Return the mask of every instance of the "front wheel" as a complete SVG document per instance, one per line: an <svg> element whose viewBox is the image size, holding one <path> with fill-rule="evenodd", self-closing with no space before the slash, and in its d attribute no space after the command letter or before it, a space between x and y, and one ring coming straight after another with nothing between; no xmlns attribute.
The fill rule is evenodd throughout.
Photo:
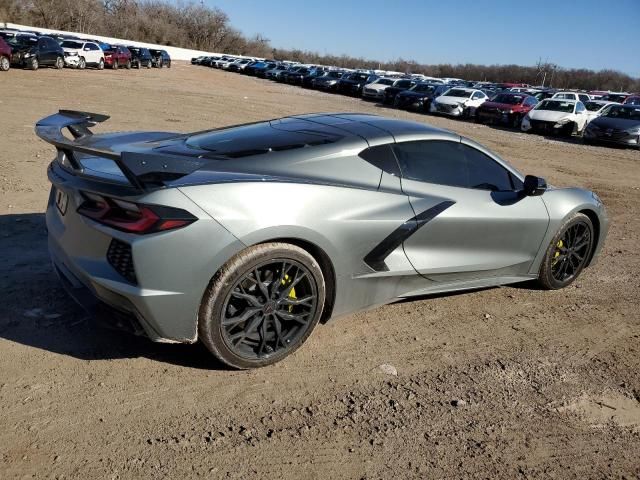
<svg viewBox="0 0 640 480"><path fill-rule="evenodd" d="M32 70L37 70L39 67L39 63L37 58L35 57L33 57L29 63L28 68Z"/></svg>
<svg viewBox="0 0 640 480"><path fill-rule="evenodd" d="M199 337L209 350L222 362L231 367L241 369L261 367L278 362L297 350L309 336L321 317L325 301L325 283L321 268L316 260L306 251L294 245L274 242L250 247L229 260L212 280L203 298L199 316Z"/></svg>
<svg viewBox="0 0 640 480"><path fill-rule="evenodd" d="M63 69L64 67L64 60L62 57L58 57L56 58L55 67L57 69Z"/></svg>
<svg viewBox="0 0 640 480"><path fill-rule="evenodd" d="M10 61L7 57L3 56L1 57L0 58L0 71L8 71L10 68Z"/></svg>
<svg viewBox="0 0 640 480"><path fill-rule="evenodd" d="M127 60L126 67L126 69L131 69L132 66L131 61L132 60Z"/></svg>
<svg viewBox="0 0 640 480"><path fill-rule="evenodd" d="M559 289L568 286L578 277L590 259L594 244L594 231L593 224L586 214L577 213L565 222L556 234L548 247L540 269L539 282L545 289Z"/></svg>
<svg viewBox="0 0 640 480"><path fill-rule="evenodd" d="M86 60L82 57L79 59L78 68L82 70L86 68Z"/></svg>
<svg viewBox="0 0 640 480"><path fill-rule="evenodd" d="M146 67L148 68L146 69L151 69L152 67L152 63L150 59L147 63Z"/></svg>
<svg viewBox="0 0 640 480"><path fill-rule="evenodd" d="M113 63L113 67L111 67L115 70L117 70L119 68L119 64L118 60L114 60Z"/></svg>

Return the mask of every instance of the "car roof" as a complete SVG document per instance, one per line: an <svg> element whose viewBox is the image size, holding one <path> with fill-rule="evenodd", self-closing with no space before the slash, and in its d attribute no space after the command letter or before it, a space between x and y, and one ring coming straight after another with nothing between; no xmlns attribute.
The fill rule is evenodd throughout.
<svg viewBox="0 0 640 480"><path fill-rule="evenodd" d="M447 139L459 142L460 135L421 123L384 117L372 114L336 112L338 113L315 113L291 116L190 134L189 139L198 147L211 152L217 157L232 158L241 158L271 152L275 154L295 149L302 156L312 158L316 156L314 149L323 145L334 144L342 151L352 148L358 148L396 142L425 139ZM238 137L242 142L230 141Z"/></svg>

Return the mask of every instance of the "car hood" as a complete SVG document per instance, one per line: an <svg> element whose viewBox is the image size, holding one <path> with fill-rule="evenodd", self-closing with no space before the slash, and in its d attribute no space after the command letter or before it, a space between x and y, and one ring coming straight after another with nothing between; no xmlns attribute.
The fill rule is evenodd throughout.
<svg viewBox="0 0 640 480"><path fill-rule="evenodd" d="M367 84L366 83L365 88L379 91L382 90L384 90L389 87L388 85L380 84Z"/></svg>
<svg viewBox="0 0 640 480"><path fill-rule="evenodd" d="M557 122L565 118L573 116L573 113L561 112L557 111L539 110L533 110L529 112L529 117L534 120L545 121L553 121Z"/></svg>
<svg viewBox="0 0 640 480"><path fill-rule="evenodd" d="M492 109L507 110L518 109L522 107L522 105L520 104L511 104L495 102L487 101L482 104L479 108L486 109Z"/></svg>
<svg viewBox="0 0 640 480"><path fill-rule="evenodd" d="M412 91L406 90L408 91L403 91L397 95L404 97L423 98L429 97L432 95L428 92L420 92Z"/></svg>
<svg viewBox="0 0 640 480"><path fill-rule="evenodd" d="M459 105L469 100L469 98L455 97L441 96L436 99L438 103L450 105Z"/></svg>
<svg viewBox="0 0 640 480"><path fill-rule="evenodd" d="M598 127L602 129L608 129L629 130L635 128L640 127L640 121L636 120L615 118L609 117L602 117L600 116L591 121L590 124Z"/></svg>

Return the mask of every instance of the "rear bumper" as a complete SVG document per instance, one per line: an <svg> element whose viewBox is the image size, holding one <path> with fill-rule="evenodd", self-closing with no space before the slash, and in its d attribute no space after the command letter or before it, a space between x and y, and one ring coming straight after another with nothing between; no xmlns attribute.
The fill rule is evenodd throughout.
<svg viewBox="0 0 640 480"><path fill-rule="evenodd" d="M177 189L164 189L133 200L149 204L168 205L187 210L199 219L183 229L154 234L138 235L122 232L97 223L76 213L81 198L76 185L75 176L49 170L49 177L55 187L68 195L68 206L64 215L56 208L53 188L46 213L49 252L55 268L72 297L88 310L95 313L95 304L106 306L136 320L146 335L153 341L191 343L197 341L197 320L202 297L212 277L229 258L245 246ZM110 246L114 240L129 244L131 251L131 257L135 272L135 279L127 278L107 258Z"/></svg>

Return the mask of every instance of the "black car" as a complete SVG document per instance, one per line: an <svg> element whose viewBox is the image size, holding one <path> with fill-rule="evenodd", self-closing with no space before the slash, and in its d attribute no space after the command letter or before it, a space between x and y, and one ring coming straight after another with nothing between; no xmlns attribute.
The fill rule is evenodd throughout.
<svg viewBox="0 0 640 480"><path fill-rule="evenodd" d="M428 112L432 100L443 93L450 88L450 85L446 85L427 83L419 83L407 90L397 94L394 103L394 107L402 109Z"/></svg>
<svg viewBox="0 0 640 480"><path fill-rule="evenodd" d="M585 129L583 136L584 142L588 144L613 144L630 147L640 148L640 106L630 105L610 105L602 114L591 121Z"/></svg>
<svg viewBox="0 0 640 480"><path fill-rule="evenodd" d="M340 71L336 70L331 70L324 73L323 75L316 78L311 81L311 86L315 89L333 92L337 91L338 85L344 73Z"/></svg>
<svg viewBox="0 0 640 480"><path fill-rule="evenodd" d="M141 68L144 66L147 68L151 68L153 64L153 59L149 49L130 46L127 47L131 53L131 66L135 68Z"/></svg>
<svg viewBox="0 0 640 480"><path fill-rule="evenodd" d="M301 85L305 76L310 74L313 68L306 67L302 67L298 69L287 74L285 79L286 83L297 85Z"/></svg>
<svg viewBox="0 0 640 480"><path fill-rule="evenodd" d="M8 39L7 42L12 50L11 63L20 66L35 70L42 66L54 66L59 69L64 68L64 51L57 41L50 37L46 36L24 35L20 34Z"/></svg>
<svg viewBox="0 0 640 480"><path fill-rule="evenodd" d="M305 68L305 67L298 65L297 66L293 66L286 70L278 74L276 74L275 79L280 82L287 83L288 83L288 79L289 75L294 74L300 70Z"/></svg>
<svg viewBox="0 0 640 480"><path fill-rule="evenodd" d="M384 94L383 103L386 104L393 105L395 101L396 95L403 91L407 90L412 87L416 85L417 81L410 79L400 79L395 82L394 85L390 86L385 89Z"/></svg>
<svg viewBox="0 0 640 480"><path fill-rule="evenodd" d="M152 58L152 66L158 68L162 68L166 66L167 68L171 68L171 58L168 53L164 50L151 50L150 48L149 52Z"/></svg>
<svg viewBox="0 0 640 480"><path fill-rule="evenodd" d="M301 84L303 88L312 88L313 84L313 80L320 77L326 73L326 69L324 68L318 67L311 70L307 75L303 76Z"/></svg>
<svg viewBox="0 0 640 480"><path fill-rule="evenodd" d="M343 76L338 83L337 91L342 94L360 96L365 85L374 81L378 78L378 76L364 72L356 72Z"/></svg>
<svg viewBox="0 0 640 480"><path fill-rule="evenodd" d="M277 67L278 64L275 62L260 62L252 67L248 72L245 68L245 72L250 75L253 75L260 78L266 78L266 72L273 69Z"/></svg>

